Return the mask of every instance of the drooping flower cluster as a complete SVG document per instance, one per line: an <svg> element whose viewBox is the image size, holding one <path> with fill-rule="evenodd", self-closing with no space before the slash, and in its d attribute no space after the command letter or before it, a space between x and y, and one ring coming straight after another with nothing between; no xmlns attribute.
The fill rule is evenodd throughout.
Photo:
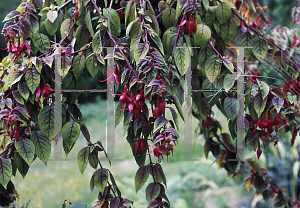
<svg viewBox="0 0 300 208"><path fill-rule="evenodd" d="M197 29L196 18L192 18L194 17L191 15L189 21L188 19L186 14L185 13L185 18L181 24L179 25L181 30L184 30L189 33L190 37L192 34L192 33L196 33Z"/></svg>

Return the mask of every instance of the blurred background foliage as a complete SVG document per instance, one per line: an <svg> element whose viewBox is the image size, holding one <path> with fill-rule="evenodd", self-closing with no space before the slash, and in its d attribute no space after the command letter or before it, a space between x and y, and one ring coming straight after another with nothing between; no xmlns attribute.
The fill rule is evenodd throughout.
<svg viewBox="0 0 300 208"><path fill-rule="evenodd" d="M214 157L210 154L207 160L203 153L204 139L194 131L193 137L194 141L193 156L200 160L190 162L177 160L183 158L184 153L183 146L183 140L179 140L180 145L174 148L174 157L169 157L168 163L163 162L162 166L167 176L167 193L173 208L195 208L208 207L212 208L239 207L272 207L273 203L270 199L267 203L258 197L254 198L254 192L252 188L249 193L243 184L243 178L227 179L227 174L225 170L219 171L217 166L213 161ZM70 199L73 204L86 204L88 208L94 206L97 199L97 192L90 193L89 181L94 171L89 165L82 176L79 171L76 160L78 151L86 144L84 139L81 135L71 153L66 157L62 154L63 161L49 161L47 167L40 161L36 159L24 180L18 172L13 181L20 196L19 204L31 200L29 207L60 207L65 199ZM263 167L269 169L269 174L274 182L285 189L286 193L292 198L300 198L300 187L299 172L300 162L298 153L300 146L298 137L292 149L289 142L291 135L287 134L281 136L277 147L271 145L268 149L264 149L259 164ZM110 169L114 175L124 197L134 201L133 208L139 208L146 207L147 202L144 196L145 187L136 193L134 187L134 176L138 168L132 156L130 147L123 135L123 127L121 122L115 132L116 143L115 148L115 158L124 160L120 161L113 161L111 168L102 155L103 166ZM81 93L78 102L85 122L90 132L92 141L100 140L105 146L106 134L106 110L105 93ZM272 26L280 25L290 27L292 22L291 9L298 4L298 0L259 0L262 6L267 6L273 21ZM8 1L0 0L0 29L4 26L2 21L7 13L17 7L21 0L12 0ZM86 73L85 89L105 89L106 85L98 81L106 79L103 74L93 79ZM226 119L216 112L217 118L223 126L225 132L228 131ZM250 147L247 151L247 157L257 158L254 151ZM0 48L6 48L4 37L0 35ZM5 50L0 50L0 61L6 54ZM183 123L181 122L180 138L183 138ZM52 147L52 160L56 148L53 142ZM193 117L193 128L196 129L197 122Z"/></svg>

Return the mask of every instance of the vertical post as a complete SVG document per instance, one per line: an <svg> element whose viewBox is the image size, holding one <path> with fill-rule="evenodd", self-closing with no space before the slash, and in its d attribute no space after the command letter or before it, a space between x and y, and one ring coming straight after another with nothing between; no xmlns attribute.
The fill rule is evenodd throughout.
<svg viewBox="0 0 300 208"><path fill-rule="evenodd" d="M243 161L244 159L245 150L244 148L245 142L245 138L244 131L245 133L244 118L245 114L244 107L244 93L245 88L244 83L244 73L245 75L244 66L244 47L236 47L237 49L237 70L238 68L237 74L239 78L237 80L237 101L239 105L239 110L237 114L237 128L236 155L236 159L228 159L231 161Z"/></svg>
<svg viewBox="0 0 300 208"><path fill-rule="evenodd" d="M114 48L112 47L107 47L107 55L109 55L109 57L107 63L107 87L106 118L106 132L107 152L109 160L112 161L121 161L124 159L115 159L114 155L115 151L115 117L114 113L115 108L114 97L114 74L113 76L114 70L114 58L113 54L114 52Z"/></svg>
<svg viewBox="0 0 300 208"><path fill-rule="evenodd" d="M192 107L191 86L192 77L191 62L191 55L190 50L192 50L191 48L187 47L185 47L185 71L184 98L185 102L184 109L184 123L185 121L184 130L184 159L180 159L179 161L194 161L199 159L193 159L192 156L193 151L192 130Z"/></svg>
<svg viewBox="0 0 300 208"><path fill-rule="evenodd" d="M54 122L54 132L58 132L58 136L59 138L56 144L54 144L54 159L50 159L47 161L69 161L69 159L62 159L62 153L63 145L61 137L62 123L62 114L61 91L61 81L62 79L59 70L61 70L61 54L59 53L55 53L55 80L54 78L55 86L55 95Z"/></svg>

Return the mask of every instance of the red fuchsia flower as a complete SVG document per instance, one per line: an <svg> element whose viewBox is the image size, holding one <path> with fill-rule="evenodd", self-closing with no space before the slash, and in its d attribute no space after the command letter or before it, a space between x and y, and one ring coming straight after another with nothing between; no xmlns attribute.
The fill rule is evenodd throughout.
<svg viewBox="0 0 300 208"><path fill-rule="evenodd" d="M128 98L127 93L126 95L127 89L127 85L125 85L124 89L124 93L120 95L119 101L123 104L125 104L127 102Z"/></svg>
<svg viewBox="0 0 300 208"><path fill-rule="evenodd" d="M123 9L118 11L118 15L120 19L120 20L124 18L125 16L125 10Z"/></svg>
<svg viewBox="0 0 300 208"><path fill-rule="evenodd" d="M274 119L273 121L273 125L277 125L276 126L280 123L282 123L282 119L277 115Z"/></svg>
<svg viewBox="0 0 300 208"><path fill-rule="evenodd" d="M111 82L112 74L114 77L116 82L119 83L119 79L116 73L116 65L114 68L114 73L111 74L111 73L104 70L106 73L110 75L108 78L102 81L98 81L100 82L104 82L107 81L109 84Z"/></svg>
<svg viewBox="0 0 300 208"><path fill-rule="evenodd" d="M165 153L163 154L167 155L167 160L168 162L168 157L170 154L170 150L172 153L172 157L173 155L173 146L170 142L172 141L170 140L164 140L160 146L158 147Z"/></svg>
<svg viewBox="0 0 300 208"><path fill-rule="evenodd" d="M260 142L258 140L258 144L257 155L258 159L259 159L262 153L261 149L260 148Z"/></svg>
<svg viewBox="0 0 300 208"><path fill-rule="evenodd" d="M77 21L79 16L78 7L77 3L76 6L76 8L74 12L74 17L75 21Z"/></svg>
<svg viewBox="0 0 300 208"><path fill-rule="evenodd" d="M267 120L264 119L262 115L261 117L258 121L256 126L255 128L256 130L258 126L259 127L262 128L260 129L267 128L268 125Z"/></svg>
<svg viewBox="0 0 300 208"><path fill-rule="evenodd" d="M47 96L55 92L55 90L50 87L47 86L46 83L45 79L43 77L42 79L44 86L43 90L40 89L40 83L36 91L36 98L38 99L42 93L45 97L49 97Z"/></svg>
<svg viewBox="0 0 300 208"><path fill-rule="evenodd" d="M32 52L31 48L32 48L26 41L26 39L24 35L23 36L23 43L21 45L22 53L28 55L30 55L25 51L28 50Z"/></svg>
<svg viewBox="0 0 300 208"><path fill-rule="evenodd" d="M158 106L154 109L153 114L154 119L155 118L159 118L158 117L160 114L160 110Z"/></svg>
<svg viewBox="0 0 300 208"><path fill-rule="evenodd" d="M135 106L133 111L136 117L137 116L138 116L141 110L141 107L137 101L135 104Z"/></svg>
<svg viewBox="0 0 300 208"><path fill-rule="evenodd" d="M40 88L40 83L36 91L36 98L39 99L41 92L42 92Z"/></svg>
<svg viewBox="0 0 300 208"><path fill-rule="evenodd" d="M130 102L128 105L128 109L130 112L131 113L133 111L134 107L134 103L135 102L131 101Z"/></svg>
<svg viewBox="0 0 300 208"><path fill-rule="evenodd" d="M296 45L296 41L297 39L295 35L294 36L293 40L291 44L292 47Z"/></svg>
<svg viewBox="0 0 300 208"><path fill-rule="evenodd" d="M119 99L119 101L123 104L125 104L127 102L128 98L126 94L127 93L123 93L123 95L122 93Z"/></svg>
<svg viewBox="0 0 300 208"><path fill-rule="evenodd" d="M120 82L118 77L117 74L116 70L117 72L117 68L115 65L114 70L114 75L113 73L116 84L117 83L119 83Z"/></svg>
<svg viewBox="0 0 300 208"><path fill-rule="evenodd" d="M44 86L43 91L42 89L42 93L45 97L49 97L47 96L55 92L55 90L50 87L47 86L46 83L45 79L43 77L42 79Z"/></svg>
<svg viewBox="0 0 300 208"><path fill-rule="evenodd" d="M206 121L205 119L203 126L204 128L208 128L211 124L212 122L211 118L208 114Z"/></svg>
<svg viewBox="0 0 300 208"><path fill-rule="evenodd" d="M138 151L138 155L139 157L141 153L143 153L146 146L149 146L143 139L139 138L138 139L135 143L135 155Z"/></svg>
<svg viewBox="0 0 300 208"><path fill-rule="evenodd" d="M159 105L160 114L164 115L165 114L165 110L166 106L164 102L164 96L163 94L161 99L162 101Z"/></svg>
<svg viewBox="0 0 300 208"><path fill-rule="evenodd" d="M158 157L164 154L164 151L159 148L158 144L156 144L151 151L147 154L145 155L148 155L152 153L153 152L154 152L154 156Z"/></svg>
<svg viewBox="0 0 300 208"><path fill-rule="evenodd" d="M194 20L191 14L190 19L189 21L186 14L185 14L184 18L185 16L185 18L180 25L179 24L181 30L186 30L186 32L188 32L191 37L192 33L196 33L197 29L197 27L195 19Z"/></svg>

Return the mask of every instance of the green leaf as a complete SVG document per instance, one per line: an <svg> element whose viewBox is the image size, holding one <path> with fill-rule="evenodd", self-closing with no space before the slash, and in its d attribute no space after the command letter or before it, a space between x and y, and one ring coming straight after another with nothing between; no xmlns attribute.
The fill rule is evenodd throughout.
<svg viewBox="0 0 300 208"><path fill-rule="evenodd" d="M87 147L83 147L85 148L82 148L79 152L77 156L77 162L79 170L81 173L82 174L83 174L87 166L88 161L89 157L89 149L91 148Z"/></svg>
<svg viewBox="0 0 300 208"><path fill-rule="evenodd" d="M233 121L236 117L239 109L239 103L238 103L236 98L232 98L226 97L224 101L223 107L226 114L228 118Z"/></svg>
<svg viewBox="0 0 300 208"><path fill-rule="evenodd" d="M274 97L272 101L273 104L277 112L281 112L280 111L284 103L284 99L283 98L275 97Z"/></svg>
<svg viewBox="0 0 300 208"><path fill-rule="evenodd" d="M2 158L0 156L0 184L4 186L5 187L6 187L11 178L12 174L12 168L11 161L10 159Z"/></svg>
<svg viewBox="0 0 300 208"><path fill-rule="evenodd" d="M207 60L207 59L213 55L215 55L215 50L214 52L213 48L209 45L206 46L201 48L198 56L198 62L200 67L203 68Z"/></svg>
<svg viewBox="0 0 300 208"><path fill-rule="evenodd" d="M161 128L169 122L169 120L167 120L164 118L165 117L161 115L155 120L154 125L154 132L155 132Z"/></svg>
<svg viewBox="0 0 300 208"><path fill-rule="evenodd" d="M202 3L206 11L209 9L209 0L202 0Z"/></svg>
<svg viewBox="0 0 300 208"><path fill-rule="evenodd" d="M58 128L54 128L54 122L56 122L58 121L54 121L55 116L55 114L57 118L62 115L58 115L57 111L55 111L55 107L53 106L44 106L44 107L40 112L39 116L38 117L38 123L41 130L41 131L45 133L47 137L51 140L56 136L60 129Z"/></svg>
<svg viewBox="0 0 300 208"><path fill-rule="evenodd" d="M136 62L137 63L138 63L140 59L144 58L147 54L149 50L149 46L147 42L143 43L139 43L134 51L134 58Z"/></svg>
<svg viewBox="0 0 300 208"><path fill-rule="evenodd" d="M143 186L147 180L149 176L150 172L150 170L151 170L149 166L141 166L136 173L135 178L135 188L137 193Z"/></svg>
<svg viewBox="0 0 300 208"><path fill-rule="evenodd" d="M159 24L155 15L151 14L149 16L152 22L152 24L151 25L154 30L158 35L160 30L159 28Z"/></svg>
<svg viewBox="0 0 300 208"><path fill-rule="evenodd" d="M18 106L13 109L18 111L19 112L20 112L21 115L27 119L31 118L30 117L27 111L24 107L20 106Z"/></svg>
<svg viewBox="0 0 300 208"><path fill-rule="evenodd" d="M65 124L62 129L62 133L63 145L66 155L68 155L71 150L76 142L80 134L80 124L76 123L78 122L70 121Z"/></svg>
<svg viewBox="0 0 300 208"><path fill-rule="evenodd" d="M205 72L207 77L211 83L213 83L219 74L221 62L221 60L218 55L211 55L207 60L205 64Z"/></svg>
<svg viewBox="0 0 300 208"><path fill-rule="evenodd" d="M98 157L98 152L94 150L94 151L91 152L88 157L89 163L91 166L92 167L95 169L97 169L98 163L98 159L97 155Z"/></svg>
<svg viewBox="0 0 300 208"><path fill-rule="evenodd" d="M191 59L187 60L184 58L186 58L185 55L185 50L184 46L185 46L187 45L184 45L176 47L174 51L174 55L175 63L181 76L183 76L184 75L186 71L185 67L185 63L187 63L191 62ZM187 57L191 57L190 55Z"/></svg>
<svg viewBox="0 0 300 208"><path fill-rule="evenodd" d="M25 100L26 101L28 100L30 93L30 91L26 83L27 82L19 82L18 86L18 90L21 95Z"/></svg>
<svg viewBox="0 0 300 208"><path fill-rule="evenodd" d="M170 109L168 110L170 110L174 121L177 128L178 129L179 129L178 118L177 114L173 108L171 107L166 107Z"/></svg>
<svg viewBox="0 0 300 208"><path fill-rule="evenodd" d="M269 88L268 84L262 81L258 81L258 83L260 87L263 99L264 99L268 96L269 92Z"/></svg>
<svg viewBox="0 0 300 208"><path fill-rule="evenodd" d="M231 63L228 59L224 58L224 62L223 60L222 62L228 70L230 70L233 74L234 70L234 67L232 63L232 61Z"/></svg>
<svg viewBox="0 0 300 208"><path fill-rule="evenodd" d="M6 89L7 85L9 87L20 81L23 75L23 72L19 70L15 70L17 71L12 71L9 75L7 79L7 83L6 81L4 88L3 86L3 90Z"/></svg>
<svg viewBox="0 0 300 208"><path fill-rule="evenodd" d="M172 95L170 95L172 100L173 104L175 104L176 107L178 112L179 112L180 115L183 121L184 121L184 117L180 102L178 101L180 100L176 99L178 98Z"/></svg>
<svg viewBox="0 0 300 208"><path fill-rule="evenodd" d="M194 37L195 43L196 45L201 47L205 46L208 41L211 37L211 32L210 28L206 25L200 24L197 25L197 30L195 35Z"/></svg>
<svg viewBox="0 0 300 208"><path fill-rule="evenodd" d="M162 14L162 22L165 28L167 29L171 27L176 26L178 20L176 18L176 10L172 8L166 8Z"/></svg>
<svg viewBox="0 0 300 208"><path fill-rule="evenodd" d="M224 79L223 84L223 88L226 90L230 90L233 86L235 82L237 79L237 75L236 73L234 74L227 74Z"/></svg>
<svg viewBox="0 0 300 208"><path fill-rule="evenodd" d="M63 79L66 75L67 75L71 67L72 62L72 58L71 57L67 55L63 55L62 57L61 55L61 70L59 70L59 72Z"/></svg>
<svg viewBox="0 0 300 208"><path fill-rule="evenodd" d="M83 70L85 66L85 62L86 60L84 55L78 55L73 59L72 63L72 67L74 76L78 81L78 79L82 74Z"/></svg>
<svg viewBox="0 0 300 208"><path fill-rule="evenodd" d="M261 62L263 62L264 59L268 51L268 42L266 40L259 37L255 37L257 38L254 38L252 42L253 44L253 53L256 58Z"/></svg>
<svg viewBox="0 0 300 208"><path fill-rule="evenodd" d="M244 55L246 59L249 59L251 57L252 53L252 49L251 50L253 43L252 45L252 42L253 38L250 32L246 32L239 36L239 37L237 41L238 45L237 43L238 46L247 47L251 47L251 48L245 48L244 51Z"/></svg>
<svg viewBox="0 0 300 208"><path fill-rule="evenodd" d="M163 43L163 49L164 47L165 54L172 53L173 47L174 47L177 33L177 29L176 27L172 27L168 29L167 29L163 35L162 41Z"/></svg>
<svg viewBox="0 0 300 208"><path fill-rule="evenodd" d="M52 36L57 32L58 28L58 22L56 19L53 23L48 19L46 22L45 26L48 33Z"/></svg>
<svg viewBox="0 0 300 208"><path fill-rule="evenodd" d="M16 17L20 15L20 12L16 10L12 10L14 11L11 11L7 14L2 22L4 22Z"/></svg>
<svg viewBox="0 0 300 208"><path fill-rule="evenodd" d="M94 78L97 76L99 70L103 71L103 66L105 65L103 65L99 62L97 58L94 54L90 54L86 59L86 67L88 70L91 76Z"/></svg>
<svg viewBox="0 0 300 208"><path fill-rule="evenodd" d="M125 11L125 26L128 26L128 24L135 20L137 16L136 8L135 7L134 2L135 1L131 0L126 4Z"/></svg>
<svg viewBox="0 0 300 208"><path fill-rule="evenodd" d="M216 16L218 20L221 24L225 22L230 18L231 14L231 5L226 1L223 2L219 4L218 3L218 7L216 11Z"/></svg>
<svg viewBox="0 0 300 208"><path fill-rule="evenodd" d="M35 70L28 70L26 73L25 77L25 81L28 87L32 93L33 94L35 94L35 92L40 83L40 77L39 73Z"/></svg>
<svg viewBox="0 0 300 208"><path fill-rule="evenodd" d="M232 42L235 37L237 33L237 29L236 20L235 22L234 18L230 18L229 20L221 25L221 31L222 39L224 40L225 44L228 44Z"/></svg>
<svg viewBox="0 0 300 208"><path fill-rule="evenodd" d="M46 134L40 131L33 131L33 132L30 137L30 139L33 143L35 146L35 153L40 159L43 163L47 164L47 160L49 159L51 152L51 144L49 139Z"/></svg>
<svg viewBox="0 0 300 208"><path fill-rule="evenodd" d="M154 164L156 165L151 166L152 170L151 169L150 173L153 177L155 182L158 183L164 182L166 185L165 181L166 179L163 171L160 164L158 163Z"/></svg>
<svg viewBox="0 0 300 208"><path fill-rule="evenodd" d="M24 139L20 137L16 142L15 145L16 149L20 155L29 166L30 166L32 161L33 161L35 152L35 147L33 143L33 142L28 139Z"/></svg>
<svg viewBox="0 0 300 208"><path fill-rule="evenodd" d="M19 154L20 153L16 152L14 154L14 159L16 166L23 178L25 178L25 177L28 172L30 166L29 166Z"/></svg>
<svg viewBox="0 0 300 208"><path fill-rule="evenodd" d="M113 36L117 37L119 36L121 32L121 28L120 19L117 12L113 9L111 8L107 8L103 10L103 16L104 18L108 18L108 27L109 31Z"/></svg>
<svg viewBox="0 0 300 208"><path fill-rule="evenodd" d="M120 122L122 120L123 114L123 108L121 111L121 103L120 101L115 112L115 126L117 126Z"/></svg>
<svg viewBox="0 0 300 208"><path fill-rule="evenodd" d="M45 53L48 48L50 47L50 41L47 35L45 35L41 33L35 33L33 36L33 43L36 48L42 53Z"/></svg>
<svg viewBox="0 0 300 208"><path fill-rule="evenodd" d="M67 35L71 28L73 24L73 23L72 19L65 19L61 25L60 31L61 33L61 37L62 39Z"/></svg>
<svg viewBox="0 0 300 208"><path fill-rule="evenodd" d="M12 93L14 98L16 102L21 103L19 104L24 105L24 101L22 97L18 91L19 90L14 90Z"/></svg>
<svg viewBox="0 0 300 208"><path fill-rule="evenodd" d="M108 182L108 173L107 169L101 168L97 170L96 170L93 175L94 179L94 182L98 190L103 194L105 188Z"/></svg>
<svg viewBox="0 0 300 208"><path fill-rule="evenodd" d="M152 33L150 36L151 38L157 46L161 53L164 55L164 50L162 42L158 34L156 33Z"/></svg>
<svg viewBox="0 0 300 208"><path fill-rule="evenodd" d="M85 14L85 20L86 26L91 36L94 37L94 32L90 16L88 13L86 16Z"/></svg>
<svg viewBox="0 0 300 208"><path fill-rule="evenodd" d="M97 31L93 38L92 43L92 48L94 53L96 54L100 54L102 51L102 41L101 34L100 30L98 31Z"/></svg>
<svg viewBox="0 0 300 208"><path fill-rule="evenodd" d="M90 36L88 29L83 25L80 25L77 29L75 35L76 40L75 44L75 48L76 52L78 50L88 43L89 41L88 37Z"/></svg>
<svg viewBox="0 0 300 208"><path fill-rule="evenodd" d="M261 114L263 111L266 105L267 101L267 99L263 99L261 92L260 91L255 95L254 100L254 108L259 118L261 115Z"/></svg>
<svg viewBox="0 0 300 208"><path fill-rule="evenodd" d="M149 203L154 200L159 196L161 189L160 184L156 183L151 183L147 186L146 191L146 198L148 202Z"/></svg>

